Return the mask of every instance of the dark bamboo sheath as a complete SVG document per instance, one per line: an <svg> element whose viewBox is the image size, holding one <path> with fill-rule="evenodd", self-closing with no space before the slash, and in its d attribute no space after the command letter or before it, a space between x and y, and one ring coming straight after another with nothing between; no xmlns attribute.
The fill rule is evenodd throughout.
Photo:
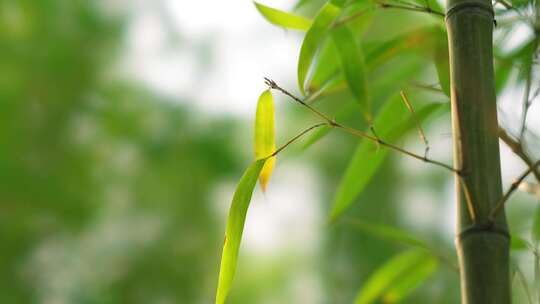
<svg viewBox="0 0 540 304"><path fill-rule="evenodd" d="M448 33L451 76L451 96L455 167L459 169L464 183L469 191L474 217L468 207L463 185L458 179L456 183L458 195L458 218L456 243L460 266L461 288L462 304L504 304L511 303L509 263L509 242L508 229L504 212L500 212L494 224L490 226L488 219L489 212L502 196L499 149L497 133L498 128L494 82L492 43L493 19L493 10L490 0L448 0L446 23Z"/></svg>

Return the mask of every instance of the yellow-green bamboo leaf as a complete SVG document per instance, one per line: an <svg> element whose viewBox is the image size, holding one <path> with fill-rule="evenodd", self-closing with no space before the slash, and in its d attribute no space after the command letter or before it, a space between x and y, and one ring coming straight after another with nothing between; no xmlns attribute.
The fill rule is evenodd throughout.
<svg viewBox="0 0 540 304"><path fill-rule="evenodd" d="M224 304L229 291L234 277L237 264L238 253L243 231L246 216L253 191L260 173L265 163L266 159L258 159L249 166L240 180L233 197L227 222L218 283L215 304Z"/></svg>
<svg viewBox="0 0 540 304"><path fill-rule="evenodd" d="M255 158L258 159L266 158L276 150L275 141L275 134L274 101L270 90L266 90L260 95L257 106L255 122L255 138L254 142ZM275 161L275 157L270 157L264 166L260 175L260 185L263 191L265 191L267 185L272 172Z"/></svg>
<svg viewBox="0 0 540 304"><path fill-rule="evenodd" d="M309 29L312 23L312 21L304 17L290 13L286 12L254 2L257 9L263 17L273 24L287 29L292 29L296 30L305 31Z"/></svg>

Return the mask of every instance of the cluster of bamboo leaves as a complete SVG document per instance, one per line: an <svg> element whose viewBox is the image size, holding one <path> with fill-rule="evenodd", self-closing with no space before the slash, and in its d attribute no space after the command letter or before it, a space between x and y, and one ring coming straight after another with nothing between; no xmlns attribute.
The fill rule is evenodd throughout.
<svg viewBox="0 0 540 304"><path fill-rule="evenodd" d="M450 92L447 38L443 18L436 13L445 11L436 1L404 2L380 2L335 0L324 3L311 19L256 3L255 7L265 19L276 26L305 33L298 57L297 70L298 89L306 104L312 103L322 96L330 96L346 90L352 97L352 103L342 106L335 114L334 119L339 122L362 119L387 142L396 142L419 124L442 113L448 113ZM233 281L244 224L253 191L258 180L263 191L266 190L280 147L276 151L274 104L272 92L269 88L259 96L255 120L255 159L242 176L233 197L226 228L216 299L216 303L224 303ZM391 227L354 220L349 224L387 240L409 245L410 249L396 255L375 271L360 289L354 303L372 303L379 300L389 303L400 302L432 275L441 263L455 270L454 262L423 241ZM509 51L502 51L516 24L522 21L531 4L522 1L497 7L497 16L501 17L498 27L497 40L501 47L496 47L496 87L499 94L514 74L518 83L526 80L534 69L534 54L538 45L538 36L534 36ZM337 189L328 218L331 223L337 221L368 184L390 151L379 147L377 142L363 139L359 143ZM362 39L367 30L382 25L374 20L382 8L406 9L427 19L421 25L401 32L382 41L370 42ZM437 93L440 101L417 103L414 115L408 112L398 91L392 92L396 86L407 86L418 71L433 66L438 78L437 85L417 86ZM540 211L532 228L532 242L518 236L513 236L512 246L514 250L530 249L535 255L537 278L540 274L537 245L540 239ZM304 145L306 149L334 130L330 123L315 127ZM426 60L402 60L405 64L394 67L394 73L385 74L384 65L395 64L394 58L413 54ZM523 288L532 304L532 295L519 268L515 268L516 280ZM297 7L303 5L308 1L300 1ZM286 148L294 139L281 147ZM386 30L378 28L374 32Z"/></svg>

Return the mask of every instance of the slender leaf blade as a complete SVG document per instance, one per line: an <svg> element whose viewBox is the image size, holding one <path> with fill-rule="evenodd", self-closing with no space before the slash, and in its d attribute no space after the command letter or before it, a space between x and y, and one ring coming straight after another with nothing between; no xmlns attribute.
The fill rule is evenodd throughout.
<svg viewBox="0 0 540 304"><path fill-rule="evenodd" d="M410 272L424 260L429 257L424 251L418 250L410 250L401 253L393 257L374 272L363 286L357 296L354 303L357 304L367 304L372 303L378 299L396 282Z"/></svg>
<svg viewBox="0 0 540 304"><path fill-rule="evenodd" d="M522 288L524 293L527 298L527 303L532 304L533 302L532 297L533 297L530 290L526 279L523 273L519 267L518 265L513 265L515 276L513 279L513 283L517 283Z"/></svg>
<svg viewBox="0 0 540 304"><path fill-rule="evenodd" d="M399 303L402 301L413 292L433 274L438 269L438 263L436 259L432 257L426 256L420 263L413 267L401 278L386 291L382 297L384 303Z"/></svg>
<svg viewBox="0 0 540 304"><path fill-rule="evenodd" d="M378 237L382 239L394 242L400 243L421 249L430 250L428 245L423 241L422 241L408 233L394 227L389 226L380 224L371 223L357 219L347 219L343 221L353 227L373 236Z"/></svg>
<svg viewBox="0 0 540 304"><path fill-rule="evenodd" d="M436 36L435 41L434 60L438 78L441 88L445 94L445 95L450 96L450 70L449 61L448 44L447 39L442 30L440 31L434 31L432 34Z"/></svg>
<svg viewBox="0 0 540 304"><path fill-rule="evenodd" d="M528 247L527 241L521 237L517 235L512 234L511 237L511 242L510 246L512 251L517 251L526 250Z"/></svg>
<svg viewBox="0 0 540 304"><path fill-rule="evenodd" d="M330 2L328 2L320 9L306 34L302 44L298 61L297 74L299 89L304 96L305 94L304 86L307 74L318 48L326 36L330 26L339 15L341 11L339 7Z"/></svg>
<svg viewBox="0 0 540 304"><path fill-rule="evenodd" d="M264 5L256 2L254 2L257 9L266 20L275 25L288 29L298 30L302 31L306 31L311 27L312 21L304 17L294 14L286 12L270 7Z"/></svg>
<svg viewBox="0 0 540 304"><path fill-rule="evenodd" d="M275 119L274 100L270 90L266 90L259 96L257 107L255 121L255 135L254 144L255 158L258 159L266 158L276 150L275 139ZM263 191L264 192L273 170L275 162L275 157L271 157L265 164L260 175L260 185Z"/></svg>
<svg viewBox="0 0 540 304"><path fill-rule="evenodd" d="M331 30L331 36L338 53L343 71L349 87L356 100L360 105L364 114L368 119L366 120L370 121L370 109L368 97L367 86L364 61L362 53L351 30L346 26L339 26Z"/></svg>
<svg viewBox="0 0 540 304"><path fill-rule="evenodd" d="M238 253L243 231L246 216L254 188L260 173L265 163L266 159L258 159L249 166L240 180L233 197L227 222L218 283L215 304L223 304L225 301L231 286L234 276L237 264Z"/></svg>
<svg viewBox="0 0 540 304"><path fill-rule="evenodd" d="M531 233L532 235L532 239L535 245L538 245L540 241L540 207L538 207L533 221L533 225Z"/></svg>

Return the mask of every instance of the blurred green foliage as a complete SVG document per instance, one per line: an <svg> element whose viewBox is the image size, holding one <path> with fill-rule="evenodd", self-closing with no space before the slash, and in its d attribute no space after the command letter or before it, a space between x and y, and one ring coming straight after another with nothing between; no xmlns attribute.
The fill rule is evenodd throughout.
<svg viewBox="0 0 540 304"><path fill-rule="evenodd" d="M221 237L210 201L211 186L237 168L238 161L230 139L237 126L231 120L206 121L176 103L154 95L135 85L114 78L111 68L118 56L125 24L121 18L106 15L93 1L0 1L0 179L0 303L121 303L192 302L198 300L206 286L212 284L215 275Z"/></svg>

